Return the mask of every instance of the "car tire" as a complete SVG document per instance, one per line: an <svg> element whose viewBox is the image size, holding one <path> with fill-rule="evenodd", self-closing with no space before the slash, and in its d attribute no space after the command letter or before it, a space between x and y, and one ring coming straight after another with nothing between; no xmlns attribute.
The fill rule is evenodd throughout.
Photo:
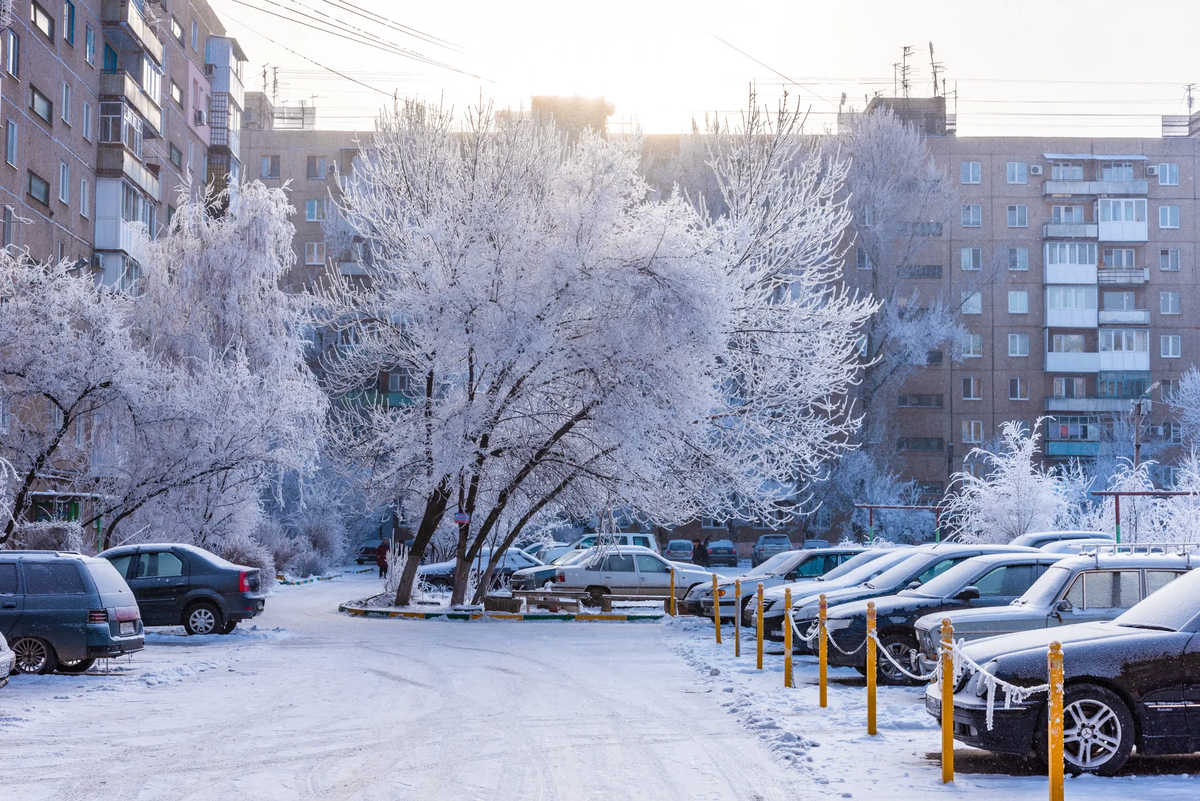
<svg viewBox="0 0 1200 801"><path fill-rule="evenodd" d="M183 623L187 634L200 636L215 633L223 627L222 613L212 604L207 602L200 602L192 605L184 612Z"/></svg>
<svg viewBox="0 0 1200 801"><path fill-rule="evenodd" d="M218 633L222 635L227 635L232 633L237 627L239 621L227 621L218 629Z"/></svg>
<svg viewBox="0 0 1200 801"><path fill-rule="evenodd" d="M1066 687L1063 700L1064 756L1064 770L1073 775L1088 773L1104 776L1112 776L1119 772L1131 755L1136 734L1133 717L1125 701L1114 692L1100 685L1082 683ZM1042 764L1047 763L1046 709L1043 705L1035 750ZM1093 724L1091 734L1083 731L1087 721ZM1099 753L1092 750L1098 746Z"/></svg>
<svg viewBox="0 0 1200 801"><path fill-rule="evenodd" d="M452 583L447 579L439 577L436 577L427 581L428 585L432 588L440 590L448 590L452 589Z"/></svg>
<svg viewBox="0 0 1200 801"><path fill-rule="evenodd" d="M96 658L86 658L69 662L59 661L57 668L58 673L71 674L77 674L85 672L95 663Z"/></svg>
<svg viewBox="0 0 1200 801"><path fill-rule="evenodd" d="M585 591L587 594L586 602L588 606L595 608L601 608L603 604L603 599L609 592L607 588L595 586L589 586Z"/></svg>
<svg viewBox="0 0 1200 801"><path fill-rule="evenodd" d="M898 662L905 666L911 652L919 650L918 644L913 636L906 634L888 634L880 637L880 645ZM878 654L877 663L877 676L880 684L894 686L913 686L920 684L897 670L886 657Z"/></svg>
<svg viewBox="0 0 1200 801"><path fill-rule="evenodd" d="M14 641L10 646L15 656L14 667L18 672L26 674L38 674L42 675L54 672L58 664L57 656L53 646L43 639L32 637L23 637Z"/></svg>

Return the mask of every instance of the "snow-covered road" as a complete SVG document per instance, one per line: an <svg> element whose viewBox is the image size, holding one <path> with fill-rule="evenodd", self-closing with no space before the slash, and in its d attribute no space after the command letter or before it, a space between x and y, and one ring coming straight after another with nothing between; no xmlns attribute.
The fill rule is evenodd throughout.
<svg viewBox="0 0 1200 801"><path fill-rule="evenodd" d="M379 582L371 576L348 576L337 581L283 588L271 597L255 629L226 637L190 638L168 632L151 634L147 649L109 675L17 677L0 694L0 799L37 799L509 799L778 799L803 797L806 782L721 707L723 697L664 644L660 625L461 623L354 619L336 613L337 602L369 593Z"/></svg>

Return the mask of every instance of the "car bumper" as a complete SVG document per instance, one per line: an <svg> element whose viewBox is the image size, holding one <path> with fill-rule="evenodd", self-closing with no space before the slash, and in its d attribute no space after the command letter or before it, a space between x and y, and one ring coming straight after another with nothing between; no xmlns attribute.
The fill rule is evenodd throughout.
<svg viewBox="0 0 1200 801"><path fill-rule="evenodd" d="M144 635L139 635L132 637L111 638L104 642L89 642L87 649L87 658L110 658L136 652L144 649Z"/></svg>
<svg viewBox="0 0 1200 801"><path fill-rule="evenodd" d="M12 651L6 651L0 654L0 689L8 683L9 675L13 669L15 661L15 656Z"/></svg>
<svg viewBox="0 0 1200 801"><path fill-rule="evenodd" d="M1032 753L1038 718L1039 705L1034 704L1015 704L1006 709L1002 696L998 697L993 705L992 728L988 730L986 699L963 693L956 693L954 697L954 736L956 740L970 746L995 752L1024 756ZM931 684L926 692L925 703L927 713L940 721L941 715L941 691L937 684Z"/></svg>
<svg viewBox="0 0 1200 801"><path fill-rule="evenodd" d="M732 619L736 613L736 604L731 600L721 600L721 617ZM713 603L711 598L706 598L700 601L700 614L706 617L712 617L713 613Z"/></svg>
<svg viewBox="0 0 1200 801"><path fill-rule="evenodd" d="M709 565L720 565L732 567L736 567L738 564L738 557L735 555L709 555Z"/></svg>
<svg viewBox="0 0 1200 801"><path fill-rule="evenodd" d="M251 619L262 613L265 609L265 596L247 594L230 600L226 603L226 607L223 613L226 621L239 621Z"/></svg>

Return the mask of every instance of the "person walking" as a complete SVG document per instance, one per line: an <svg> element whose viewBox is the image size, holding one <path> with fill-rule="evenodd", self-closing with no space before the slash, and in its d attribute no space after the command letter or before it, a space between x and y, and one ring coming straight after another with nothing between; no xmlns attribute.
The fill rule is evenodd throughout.
<svg viewBox="0 0 1200 801"><path fill-rule="evenodd" d="M390 547L390 543L388 539L383 539L376 550L376 562L379 569L379 578L386 579L388 572L388 558Z"/></svg>
<svg viewBox="0 0 1200 801"><path fill-rule="evenodd" d="M706 537L702 543L701 542L698 548L698 553L696 557L694 557L693 562L703 567L708 567L710 564L708 548L710 537Z"/></svg>

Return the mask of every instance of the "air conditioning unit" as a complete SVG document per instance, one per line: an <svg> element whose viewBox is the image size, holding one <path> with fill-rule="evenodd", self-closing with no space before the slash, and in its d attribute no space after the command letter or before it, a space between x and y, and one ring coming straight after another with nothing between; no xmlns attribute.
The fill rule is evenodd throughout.
<svg viewBox="0 0 1200 801"><path fill-rule="evenodd" d="M1043 166L1041 165L1034 164L1029 166L1029 173L1032 175L1043 175Z"/></svg>
<svg viewBox="0 0 1200 801"><path fill-rule="evenodd" d="M1158 165L1154 164L1147 164L1145 168L1145 174L1149 177L1153 177L1158 175Z"/></svg>
<svg viewBox="0 0 1200 801"><path fill-rule="evenodd" d="M329 163L327 166L327 171L328 175L333 176L337 174L337 165L333 163Z"/></svg>
<svg viewBox="0 0 1200 801"><path fill-rule="evenodd" d="M195 112L195 124L198 126L202 126L207 125L208 119L206 110L202 109L197 109Z"/></svg>

